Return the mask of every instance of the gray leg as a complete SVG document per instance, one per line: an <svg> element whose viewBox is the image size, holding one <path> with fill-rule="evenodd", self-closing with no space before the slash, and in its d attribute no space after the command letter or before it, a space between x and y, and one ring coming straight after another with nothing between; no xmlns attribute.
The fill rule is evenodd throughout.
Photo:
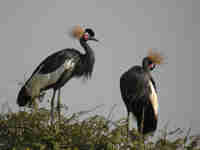
<svg viewBox="0 0 200 150"><path fill-rule="evenodd" d="M32 112L36 113L38 110L38 105L36 101L37 101L37 98L35 96L33 99L32 97L32 102L31 106L32 108Z"/></svg>
<svg viewBox="0 0 200 150"><path fill-rule="evenodd" d="M37 113L39 107L37 101L39 99L35 98L34 101L34 108Z"/></svg>
<svg viewBox="0 0 200 150"><path fill-rule="evenodd" d="M130 114L130 112L128 110L127 121L127 137L129 137L129 128L130 124L129 126L130 122L130 118L129 120L130 116L129 118Z"/></svg>
<svg viewBox="0 0 200 150"><path fill-rule="evenodd" d="M61 113L61 109L60 111L61 107L60 104L61 106L61 96L60 98L61 93L61 89L58 89L58 96L57 105L58 119L60 124L60 120L61 116L60 117Z"/></svg>
<svg viewBox="0 0 200 150"><path fill-rule="evenodd" d="M142 113L142 119L141 124L141 128L140 132L143 133L144 123L144 114L145 108L143 108Z"/></svg>
<svg viewBox="0 0 200 150"><path fill-rule="evenodd" d="M57 90L53 90L53 95L51 101L51 124L53 124L54 120L54 102L56 91Z"/></svg>

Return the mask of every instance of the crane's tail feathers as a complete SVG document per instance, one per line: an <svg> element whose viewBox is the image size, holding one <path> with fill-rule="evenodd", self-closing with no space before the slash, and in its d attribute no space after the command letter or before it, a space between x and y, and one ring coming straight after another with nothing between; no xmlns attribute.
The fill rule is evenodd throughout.
<svg viewBox="0 0 200 150"><path fill-rule="evenodd" d="M31 101L31 96L29 96L25 87L24 85L19 92L17 99L17 104L21 107L22 107L26 105L27 105L27 103Z"/></svg>

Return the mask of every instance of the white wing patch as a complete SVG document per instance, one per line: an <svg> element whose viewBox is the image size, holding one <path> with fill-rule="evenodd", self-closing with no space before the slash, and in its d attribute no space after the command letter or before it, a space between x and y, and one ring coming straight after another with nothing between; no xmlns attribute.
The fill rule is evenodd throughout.
<svg viewBox="0 0 200 150"><path fill-rule="evenodd" d="M46 74L41 74L37 73L33 76L32 76L31 80L27 83L26 88L29 93L32 97L35 97L39 95L40 93L41 88L44 88L57 82L59 79L62 73L66 71L66 70L71 71L72 71L76 63L75 64L75 59L71 58L67 60L66 59L65 63L58 68L53 72Z"/></svg>
<svg viewBox="0 0 200 150"><path fill-rule="evenodd" d="M72 69L74 67L75 63L74 64L74 59L69 59L71 60L65 61L64 66L64 68L68 70L68 69Z"/></svg>
<svg viewBox="0 0 200 150"><path fill-rule="evenodd" d="M154 110L155 115L158 116L158 109L159 105L158 102L158 98L155 90L153 85L151 81L149 81L149 83L151 90L150 100Z"/></svg>

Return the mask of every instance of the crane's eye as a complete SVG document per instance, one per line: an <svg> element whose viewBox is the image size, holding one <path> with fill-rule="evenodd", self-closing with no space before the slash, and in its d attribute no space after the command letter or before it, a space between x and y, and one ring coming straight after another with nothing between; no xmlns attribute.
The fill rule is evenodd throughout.
<svg viewBox="0 0 200 150"><path fill-rule="evenodd" d="M96 36L95 35L94 31L92 29L88 28L86 30L85 28L85 33L87 33L92 37Z"/></svg>
<svg viewBox="0 0 200 150"><path fill-rule="evenodd" d="M83 36L86 41L89 39L89 35L86 31L86 34L85 32Z"/></svg>
<svg viewBox="0 0 200 150"><path fill-rule="evenodd" d="M154 65L152 61L149 61L148 65L150 69L154 68L155 64Z"/></svg>

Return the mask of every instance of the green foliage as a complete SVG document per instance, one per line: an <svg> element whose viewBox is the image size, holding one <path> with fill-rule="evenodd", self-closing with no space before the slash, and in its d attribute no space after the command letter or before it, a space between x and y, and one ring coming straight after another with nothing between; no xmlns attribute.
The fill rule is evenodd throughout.
<svg viewBox="0 0 200 150"><path fill-rule="evenodd" d="M44 108L40 108L37 112L21 111L14 113L0 114L0 149L3 150L129 150L174 150L178 149L195 150L200 150L199 145L200 136L191 136L189 131L185 133L179 129L170 132L165 129L162 130L160 137L156 137L156 140L152 140L152 136L151 135L143 137L136 130L132 130L129 134L129 137L127 137L127 125L125 119L123 119L113 122L102 116L96 115L83 119L80 119L81 114L85 112L76 113L70 116L62 115L59 123L56 119L53 125L50 124L50 111Z"/></svg>

